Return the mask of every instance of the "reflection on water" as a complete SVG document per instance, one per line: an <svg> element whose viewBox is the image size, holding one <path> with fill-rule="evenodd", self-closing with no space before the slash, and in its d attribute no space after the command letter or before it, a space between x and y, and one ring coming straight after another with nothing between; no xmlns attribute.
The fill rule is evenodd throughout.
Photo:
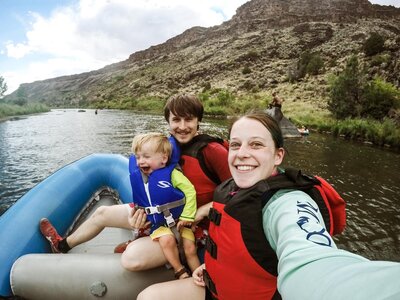
<svg viewBox="0 0 400 300"><path fill-rule="evenodd" d="M400 180L398 175L400 168L400 155L396 153L358 144L351 143L318 134L312 134L306 138L286 141L286 148L290 151L286 157L284 165L298 167L306 172L320 175L332 183L347 202L348 225L344 234L335 239L339 246L370 258L400 261ZM100 110L97 116L92 109L82 113L75 110L54 110L48 113L0 123L0 215L30 188L64 165L92 153L116 153L129 154L131 141L134 135L140 132L159 131L167 133L167 127L163 116L141 114L125 111ZM224 120L205 120L201 127L203 131L226 138L228 123Z"/></svg>
<svg viewBox="0 0 400 300"><path fill-rule="evenodd" d="M358 144L343 141L326 136L312 134L307 139L287 141L287 146L290 151L285 164L300 167L305 171L320 175L329 181L338 191L347 202L347 225L345 233L335 238L339 246L372 259L380 259L400 261L400 179L398 174L400 170L400 155L396 153Z"/></svg>

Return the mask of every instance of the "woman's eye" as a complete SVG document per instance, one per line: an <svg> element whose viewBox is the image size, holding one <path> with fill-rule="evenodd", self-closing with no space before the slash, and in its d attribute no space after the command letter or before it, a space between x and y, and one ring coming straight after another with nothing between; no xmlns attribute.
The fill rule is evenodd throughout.
<svg viewBox="0 0 400 300"><path fill-rule="evenodd" d="M251 148L256 149L262 148L263 146L263 144L258 142L255 142L250 144Z"/></svg>
<svg viewBox="0 0 400 300"><path fill-rule="evenodd" d="M229 145L229 149L231 149L236 150L240 148L240 144L238 143L230 143Z"/></svg>

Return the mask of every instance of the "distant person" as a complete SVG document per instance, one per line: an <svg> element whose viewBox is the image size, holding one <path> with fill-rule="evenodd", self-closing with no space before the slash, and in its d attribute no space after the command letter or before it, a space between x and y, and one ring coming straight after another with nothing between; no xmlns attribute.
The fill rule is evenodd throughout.
<svg viewBox="0 0 400 300"><path fill-rule="evenodd" d="M337 248L327 229L318 204L304 191L284 188L274 192L269 200L264 202L266 195L270 190L270 184L288 176L280 166L284 158L283 137L277 122L266 113L252 113L239 118L231 127L229 137L230 144L228 162L233 178L222 183L215 191L213 204L209 212L210 223L208 244L205 262L193 274L193 278L177 281L171 281L152 285L140 293L137 299L141 300L152 299L196 300L205 299L249 299L326 300L349 299L400 299L400 263L380 261L370 261L363 257ZM204 215L197 213L196 220Z"/></svg>
<svg viewBox="0 0 400 300"><path fill-rule="evenodd" d="M277 94L278 93L274 91L272 94L273 98L270 104L269 105L269 110L268 110L271 116L279 123L283 118L283 114L281 109L284 101L284 99L279 97Z"/></svg>
<svg viewBox="0 0 400 300"><path fill-rule="evenodd" d="M108 224L108 226L131 229L133 225L129 221L129 215L136 211L135 204L145 205L147 209L151 209L157 205L161 206L161 214L150 215L150 219L153 221L150 236L153 241L158 241L166 258L175 271L175 277L179 279L189 277L189 273L180 261L178 249L173 230L175 223L175 219L178 219L175 233L182 236L181 240L188 265L192 271L200 265L196 250L194 234L191 229L196 211L196 192L192 184L181 172L176 169L176 163L170 163L173 147L165 135L158 133L148 133L135 136L132 143L132 151L135 156L131 158L134 165L130 165L132 187L134 203L111 206L115 220L115 224ZM75 237L81 235L83 231L92 231L92 234L98 234L91 225L100 217L105 208L101 207L95 211L93 216L68 237L63 239L57 235L54 228L47 219L42 219L40 223L40 229L42 233L49 241L54 252L66 252L78 243L73 243ZM163 182L163 186L159 188L159 182ZM179 215L170 214L181 211ZM166 198L160 200L161 195ZM179 210L173 209L182 208Z"/></svg>
<svg viewBox="0 0 400 300"><path fill-rule="evenodd" d="M98 114L98 110L96 108L95 112L96 116Z"/></svg>
<svg viewBox="0 0 400 300"><path fill-rule="evenodd" d="M275 107L282 108L282 105L285 100L277 95L277 92L273 92L272 94L273 98L271 103L270 104L271 107Z"/></svg>
<svg viewBox="0 0 400 300"><path fill-rule="evenodd" d="M305 126L301 126L303 127L298 128L299 133L304 136L310 135L309 134L309 129Z"/></svg>

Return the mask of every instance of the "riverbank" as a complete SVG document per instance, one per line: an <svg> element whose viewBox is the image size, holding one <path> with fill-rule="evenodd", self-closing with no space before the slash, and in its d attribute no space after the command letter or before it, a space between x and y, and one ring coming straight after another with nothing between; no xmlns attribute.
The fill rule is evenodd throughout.
<svg viewBox="0 0 400 300"><path fill-rule="evenodd" d="M50 111L50 108L49 108L45 105L37 103L32 103L20 106L20 105L4 103L0 103L0 122L4 121L21 116L33 114L38 113L46 112Z"/></svg>
<svg viewBox="0 0 400 300"><path fill-rule="evenodd" d="M392 119L386 119L381 122L376 120L368 119L354 119L338 120L334 119L328 110L323 106L308 102L295 101L287 100L283 106L282 110L284 115L298 127L306 126L312 131L329 134L346 139L392 149L397 151L400 150L400 127ZM205 110L205 115L220 119L226 118L229 116L242 114L246 112L250 109L255 109L264 110L271 101L271 97L267 95L248 95L236 96L223 90L213 94L207 93L202 93L199 95L204 104ZM106 108L126 110L131 110L149 113L162 114L162 110L165 103L164 99L149 98L134 102L118 102L107 103L104 107L90 106L90 108ZM35 113L46 112L50 110L47 106L40 104L29 104L22 106L0 103L0 122L13 117Z"/></svg>

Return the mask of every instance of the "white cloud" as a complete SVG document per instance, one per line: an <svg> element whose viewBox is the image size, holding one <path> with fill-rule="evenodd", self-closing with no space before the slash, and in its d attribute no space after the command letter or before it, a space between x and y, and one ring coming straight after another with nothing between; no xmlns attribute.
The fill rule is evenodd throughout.
<svg viewBox="0 0 400 300"><path fill-rule="evenodd" d="M100 68L111 63L127 59L129 55L135 52L163 42L194 26L202 26L207 27L219 24L232 16L237 8L248 0L207 0L197 1L175 0L137 0L133 1L119 0L80 0L77 6L61 7L53 11L48 19L35 12L31 12L32 22L27 32L25 41L8 42L6 46L8 57L16 59L26 59L27 68L21 71L3 72L11 92L17 88L19 83L27 82L88 71ZM41 57L41 61L29 62L31 57Z"/></svg>
<svg viewBox="0 0 400 300"><path fill-rule="evenodd" d="M385 5L390 5L398 7L400 7L400 1L398 0L369 0L370 2L374 4Z"/></svg>
<svg viewBox="0 0 400 300"><path fill-rule="evenodd" d="M25 44L20 43L14 44L10 41L6 43L7 56L9 57L18 59L23 57L27 55L31 50L30 47Z"/></svg>

